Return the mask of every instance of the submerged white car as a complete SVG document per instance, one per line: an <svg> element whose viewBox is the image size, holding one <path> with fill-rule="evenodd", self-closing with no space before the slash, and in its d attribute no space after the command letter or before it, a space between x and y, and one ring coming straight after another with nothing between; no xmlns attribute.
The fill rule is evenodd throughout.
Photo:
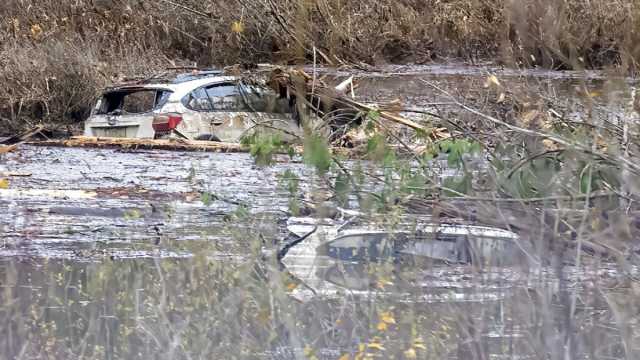
<svg viewBox="0 0 640 360"><path fill-rule="evenodd" d="M197 71L178 75L169 80L165 78L154 78L134 83L107 88L96 104L85 124L84 136L97 137L157 138L172 137L194 140L206 140L230 142L239 142L248 131L259 128L280 132L286 141L287 134L297 134L301 131L296 121L292 115L293 109L288 100L280 97L265 86L257 86L245 84L240 77L222 76L221 71Z"/></svg>
<svg viewBox="0 0 640 360"><path fill-rule="evenodd" d="M518 234L503 229L476 225L431 223L428 218L423 222L399 224L394 231L386 230L378 224L364 222L338 221L332 219L291 217L287 222L287 228L295 240L286 243L279 251L277 257L291 277L293 286L288 290L290 295L300 301L308 301L320 296L334 298L349 296L362 296L377 300L383 297L393 297L412 302L488 301L503 298L509 293L502 287L505 281L514 281L521 272L508 269L540 263L532 255L528 244ZM478 278L486 284L492 281L495 286L478 289ZM467 271L472 275L465 279L459 275Z"/></svg>

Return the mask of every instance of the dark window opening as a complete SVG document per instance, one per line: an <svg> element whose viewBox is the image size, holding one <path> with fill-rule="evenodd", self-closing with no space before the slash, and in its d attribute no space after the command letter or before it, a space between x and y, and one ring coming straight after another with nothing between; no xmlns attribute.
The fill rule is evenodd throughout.
<svg viewBox="0 0 640 360"><path fill-rule="evenodd" d="M97 113L100 114L110 114L116 112L120 112L124 114L138 114L147 113L160 108L167 102L171 92L166 90L144 89L143 90L121 91L110 92L103 95L102 103Z"/></svg>

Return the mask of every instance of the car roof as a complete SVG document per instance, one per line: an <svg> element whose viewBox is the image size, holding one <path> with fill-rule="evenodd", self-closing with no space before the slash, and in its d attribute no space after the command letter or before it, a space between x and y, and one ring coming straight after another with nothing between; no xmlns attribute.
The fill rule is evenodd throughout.
<svg viewBox="0 0 640 360"><path fill-rule="evenodd" d="M466 235L482 237L519 239L518 235L510 231L498 228L474 225L452 224L426 224L418 228L421 232L432 233L438 232L442 234L457 235ZM340 233L339 238L344 236L382 234L390 232L383 230L373 230L364 228L360 229L357 228L344 230ZM403 233L403 231L398 231L398 233Z"/></svg>
<svg viewBox="0 0 640 360"><path fill-rule="evenodd" d="M152 78L140 81L116 85L108 87L103 91L104 94L120 92L147 90L163 90L170 91L181 97L195 89L206 85L224 82L236 82L240 77L232 76L222 76L217 72L207 72L195 74L189 73L181 74L170 80L166 79Z"/></svg>
<svg viewBox="0 0 640 360"><path fill-rule="evenodd" d="M227 82L234 82L240 79L238 77L230 76L217 76L213 77L208 77L195 80L187 81L181 83L175 84L168 84L167 89L174 92L174 96L181 97L198 88L204 86L211 84Z"/></svg>

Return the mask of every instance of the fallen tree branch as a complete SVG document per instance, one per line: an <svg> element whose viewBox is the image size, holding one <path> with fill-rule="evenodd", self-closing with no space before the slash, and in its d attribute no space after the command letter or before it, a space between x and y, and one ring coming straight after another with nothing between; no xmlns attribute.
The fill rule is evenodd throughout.
<svg viewBox="0 0 640 360"><path fill-rule="evenodd" d="M0 144L5 145L16 145L21 143L27 140L41 132L44 128L41 124L33 128L26 131L20 134L7 138L0 140Z"/></svg>
<svg viewBox="0 0 640 360"><path fill-rule="evenodd" d="M513 125L489 115L483 113L458 101L455 97L445 90L430 82L425 80L420 80L423 82L446 95L459 107L473 114L481 117L494 123L505 127L511 130L527 135L534 136L550 140L565 147L579 150L583 152L597 157L615 164L617 163L623 165L628 169L640 176L640 165L632 162L628 159L621 156L604 154L591 149L581 144L571 142L558 136L551 134L528 129Z"/></svg>
<svg viewBox="0 0 640 360"><path fill-rule="evenodd" d="M92 137L79 136L66 139L43 140L26 142L30 145L41 146L64 147L108 148L114 148L138 150L150 150L155 149L194 152L246 153L250 152L250 148L237 143L230 143L210 141L203 141L176 139L153 139ZM359 156L365 153L359 149L338 147L330 147L332 153L344 156L351 157ZM303 150L302 146L294 146L295 152L301 154ZM278 153L285 154L289 154L283 151Z"/></svg>
<svg viewBox="0 0 640 360"><path fill-rule="evenodd" d="M211 18L211 15L191 8L181 4L168 0L160 0L160 1L171 5L182 9L193 14L201 16L207 18Z"/></svg>

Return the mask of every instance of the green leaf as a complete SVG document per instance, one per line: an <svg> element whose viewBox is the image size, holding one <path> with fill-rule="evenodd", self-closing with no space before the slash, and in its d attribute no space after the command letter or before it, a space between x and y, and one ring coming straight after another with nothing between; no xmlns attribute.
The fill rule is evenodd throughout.
<svg viewBox="0 0 640 360"><path fill-rule="evenodd" d="M300 207L299 203L297 199L292 197L291 199L290 197L288 204L289 210L293 217L294 216L298 216L300 213Z"/></svg>
<svg viewBox="0 0 640 360"><path fill-rule="evenodd" d="M244 147L249 147L250 153L254 159L257 165L264 166L272 164L273 160L273 155L278 152L283 150L287 145L283 143L278 134L261 134L253 133L253 134L246 136L241 139L241 145Z"/></svg>
<svg viewBox="0 0 640 360"><path fill-rule="evenodd" d="M367 118L374 121L378 121L380 118L380 112L377 110L372 110L367 113Z"/></svg>
<svg viewBox="0 0 640 360"><path fill-rule="evenodd" d="M367 144L367 154L370 159L377 162L383 162L388 167L394 159L395 161L395 154L391 152L386 143L386 140L382 134L376 134L368 139Z"/></svg>
<svg viewBox="0 0 640 360"><path fill-rule="evenodd" d="M315 167L320 174L324 174L330 169L331 163L331 154L326 139L317 135L310 135L305 138L304 147L304 152L303 156L305 164Z"/></svg>
<svg viewBox="0 0 640 360"><path fill-rule="evenodd" d="M473 141L470 145L469 152L473 154L480 154L482 151L482 146L479 142Z"/></svg>
<svg viewBox="0 0 640 360"><path fill-rule="evenodd" d="M294 172L289 169L287 169L284 173L279 176L280 185L285 188L291 195L295 195L299 189L299 185L300 179Z"/></svg>
<svg viewBox="0 0 640 360"><path fill-rule="evenodd" d="M462 160L459 152L457 151L451 151L448 155L447 160L448 166L453 167L459 167L461 164L461 160Z"/></svg>
<svg viewBox="0 0 640 360"><path fill-rule="evenodd" d="M456 197L461 195L459 194L468 194L471 189L472 176L469 174L465 174L462 178L450 177L444 179L443 184L444 187L451 190L445 190L444 192L445 196Z"/></svg>
<svg viewBox="0 0 640 360"><path fill-rule="evenodd" d="M343 207L347 203L349 194L350 188L349 176L341 172L337 176L335 181L334 188L338 200Z"/></svg>
<svg viewBox="0 0 640 360"><path fill-rule="evenodd" d="M215 198L215 196L208 192L205 192L201 194L201 200L204 205L208 207L209 206L211 205Z"/></svg>

